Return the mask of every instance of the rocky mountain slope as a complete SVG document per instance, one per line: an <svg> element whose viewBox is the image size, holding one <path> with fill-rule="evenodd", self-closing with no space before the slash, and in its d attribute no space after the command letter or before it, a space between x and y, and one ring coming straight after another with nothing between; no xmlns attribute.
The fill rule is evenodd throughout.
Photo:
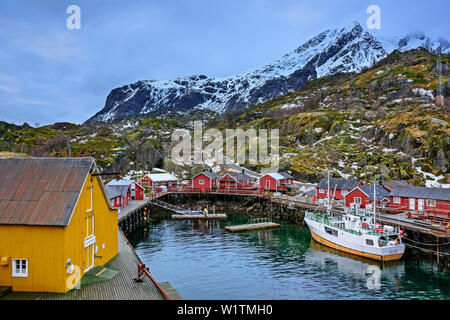
<svg viewBox="0 0 450 320"><path fill-rule="evenodd" d="M278 128L280 132L280 144L281 168L292 172L297 180L315 182L330 169L335 177L358 177L368 182L374 178L383 179L404 179L417 185L444 186L450 187L450 113L448 108L450 91L448 64L450 60L449 55L442 55L445 102L447 109L435 105L436 75L436 55L422 49L403 52L395 51L370 68L358 73L339 73L308 81L300 89L243 110L236 110L223 116L206 109L193 109L182 112L160 112L150 117L143 115L127 117L111 123L78 125L67 123L62 123L36 128L25 124L21 126L0 122L0 151L16 152L33 156L68 156L68 141L72 156L94 156L102 170L123 172L149 170L156 166L176 172L182 177L189 178L194 174L210 166L220 169L212 163L191 167L178 167L169 160L171 148L171 134L175 128L185 128L192 131L192 120L204 120L204 129L213 127L222 130L229 128ZM258 171L263 167L247 165L248 168Z"/></svg>
<svg viewBox="0 0 450 320"><path fill-rule="evenodd" d="M223 121L218 121L213 125L223 129L232 127L251 128L278 128L280 132L281 167L290 171L300 180L317 181L330 168L335 177L370 179L400 179L407 180L417 185L440 186L450 187L450 118L449 99L445 100L447 108L435 106L434 99L436 84L436 65L437 57L425 49L408 51L403 53L396 51L367 70L358 74L339 74L325 77L308 82L298 91L282 96L229 117ZM448 65L450 55L443 55L444 93L448 98L450 92Z"/></svg>
<svg viewBox="0 0 450 320"><path fill-rule="evenodd" d="M356 22L347 27L324 31L302 45L295 50L264 66L233 76L219 78L202 75L196 75L169 80L158 80L140 81L112 90L106 100L105 107L85 123L106 122L115 121L126 116L142 114L150 114L156 111L165 111L169 110L184 111L194 108L208 109L219 113L236 110L241 110L250 105L263 103L273 98L295 91L308 81L328 75L343 72L358 72L385 57L389 53L373 35L364 31L360 24ZM401 46L405 47L404 42L394 39L384 39L390 50ZM416 40L413 45L420 45Z"/></svg>

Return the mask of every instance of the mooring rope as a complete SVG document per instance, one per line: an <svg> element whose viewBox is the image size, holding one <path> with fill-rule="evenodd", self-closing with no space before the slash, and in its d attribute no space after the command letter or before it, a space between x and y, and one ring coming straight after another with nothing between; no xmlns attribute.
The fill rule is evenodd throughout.
<svg viewBox="0 0 450 320"><path fill-rule="evenodd" d="M409 244L406 244L407 246L415 248L426 252L430 252L436 254L448 256L450 256L450 253L448 253L437 251L432 250L419 247Z"/></svg>
<svg viewBox="0 0 450 320"><path fill-rule="evenodd" d="M403 237L406 239L415 243L423 245L434 246L445 246L450 244L448 243L441 243L437 244L431 243L425 243L416 241L409 238Z"/></svg>

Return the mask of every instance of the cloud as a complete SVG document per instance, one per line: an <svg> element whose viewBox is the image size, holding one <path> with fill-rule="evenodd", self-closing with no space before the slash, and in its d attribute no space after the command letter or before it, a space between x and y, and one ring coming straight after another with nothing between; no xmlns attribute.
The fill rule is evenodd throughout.
<svg viewBox="0 0 450 320"><path fill-rule="evenodd" d="M15 99L14 99L16 103L26 105L51 105L51 103L50 102L37 99L21 97L22 96L15 96Z"/></svg>
<svg viewBox="0 0 450 320"><path fill-rule="evenodd" d="M15 94L19 93L20 89L18 85L18 81L15 77L10 75L6 73L0 73L0 91L1 91L8 94Z"/></svg>

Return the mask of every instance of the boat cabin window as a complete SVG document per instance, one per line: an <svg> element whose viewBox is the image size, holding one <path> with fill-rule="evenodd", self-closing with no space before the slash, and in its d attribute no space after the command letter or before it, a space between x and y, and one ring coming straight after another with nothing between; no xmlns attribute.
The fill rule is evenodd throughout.
<svg viewBox="0 0 450 320"><path fill-rule="evenodd" d="M325 232L327 232L329 234L337 237L338 235L338 231L327 227L328 226L324 226L325 230Z"/></svg>
<svg viewBox="0 0 450 320"><path fill-rule="evenodd" d="M388 240L384 237L380 237L378 241L378 242L379 247L387 246L386 245L388 242Z"/></svg>
<svg viewBox="0 0 450 320"><path fill-rule="evenodd" d="M366 239L366 244L372 246L374 245L374 243L372 239Z"/></svg>

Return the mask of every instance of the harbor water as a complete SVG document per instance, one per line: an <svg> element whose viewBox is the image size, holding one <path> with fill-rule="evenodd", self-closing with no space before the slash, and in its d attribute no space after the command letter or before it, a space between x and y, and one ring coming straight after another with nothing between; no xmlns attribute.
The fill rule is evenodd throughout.
<svg viewBox="0 0 450 320"><path fill-rule="evenodd" d="M242 233L230 233L224 230L224 226L246 223L251 218L241 215L229 215L228 219L219 221L175 221L170 219L170 214L157 214L148 225L133 233L129 239L157 282L168 281L184 299L223 299L227 300L240 299L321 299L450 299L450 273L446 270L438 270L438 266L432 258L407 249L401 260L384 265L374 261L349 255L321 245L312 240L309 230L306 225L302 227L281 223L280 229Z"/></svg>

